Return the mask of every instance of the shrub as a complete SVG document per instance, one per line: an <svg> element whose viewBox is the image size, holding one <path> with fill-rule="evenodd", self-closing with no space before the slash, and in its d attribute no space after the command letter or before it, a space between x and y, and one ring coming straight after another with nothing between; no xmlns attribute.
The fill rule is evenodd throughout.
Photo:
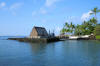
<svg viewBox="0 0 100 66"><path fill-rule="evenodd" d="M96 39L100 39L100 35L98 35L97 34Z"/></svg>
<svg viewBox="0 0 100 66"><path fill-rule="evenodd" d="M97 25L94 31L95 36L96 35L100 35L100 24L98 25Z"/></svg>

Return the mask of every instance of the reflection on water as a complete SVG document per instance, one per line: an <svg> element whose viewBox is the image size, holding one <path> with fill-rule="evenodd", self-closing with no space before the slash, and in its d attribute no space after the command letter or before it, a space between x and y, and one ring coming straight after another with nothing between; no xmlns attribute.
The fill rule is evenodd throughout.
<svg viewBox="0 0 100 66"><path fill-rule="evenodd" d="M46 44L42 43L27 43L14 41L8 40L0 40L0 66L99 66L100 64L100 41L82 41L70 40L58 42L50 43Z"/></svg>

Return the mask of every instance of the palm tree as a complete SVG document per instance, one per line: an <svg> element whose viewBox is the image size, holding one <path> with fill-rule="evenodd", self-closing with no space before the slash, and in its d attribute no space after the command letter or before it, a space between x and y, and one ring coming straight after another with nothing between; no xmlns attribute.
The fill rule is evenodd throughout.
<svg viewBox="0 0 100 66"><path fill-rule="evenodd" d="M91 10L93 12L89 14L91 15L94 14L96 19L96 14L100 12L100 8L99 10L96 6L95 8Z"/></svg>
<svg viewBox="0 0 100 66"><path fill-rule="evenodd" d="M66 29L64 28L60 31L61 33L62 34L64 35L66 33Z"/></svg>
<svg viewBox="0 0 100 66"><path fill-rule="evenodd" d="M67 21L64 26L65 28L69 28L70 27Z"/></svg>
<svg viewBox="0 0 100 66"><path fill-rule="evenodd" d="M73 23L72 25L72 21L69 25L67 21L64 25L63 30L62 28L61 33L65 34L66 33L73 33L74 31L75 25Z"/></svg>
<svg viewBox="0 0 100 66"><path fill-rule="evenodd" d="M81 25L78 24L75 28L75 35L80 35L81 33Z"/></svg>
<svg viewBox="0 0 100 66"><path fill-rule="evenodd" d="M71 21L70 28L70 32L73 33L74 31L75 26Z"/></svg>
<svg viewBox="0 0 100 66"><path fill-rule="evenodd" d="M94 26L98 25L97 24L97 19L96 19L93 17L94 18L90 19L91 24Z"/></svg>
<svg viewBox="0 0 100 66"><path fill-rule="evenodd" d="M64 27L66 30L65 29L66 33L68 33L70 32L70 25L66 22L64 26Z"/></svg>

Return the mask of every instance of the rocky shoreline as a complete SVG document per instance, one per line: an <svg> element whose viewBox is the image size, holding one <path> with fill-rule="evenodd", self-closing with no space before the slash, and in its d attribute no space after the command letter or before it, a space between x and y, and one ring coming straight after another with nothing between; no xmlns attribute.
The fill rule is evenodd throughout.
<svg viewBox="0 0 100 66"><path fill-rule="evenodd" d="M55 37L56 38L8 38L8 40L16 40L22 42L29 42L36 43L45 42L43 43L55 42L60 41L60 39Z"/></svg>

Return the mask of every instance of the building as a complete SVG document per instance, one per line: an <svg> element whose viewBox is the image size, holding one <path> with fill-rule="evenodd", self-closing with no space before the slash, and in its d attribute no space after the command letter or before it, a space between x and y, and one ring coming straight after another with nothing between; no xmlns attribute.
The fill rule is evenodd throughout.
<svg viewBox="0 0 100 66"><path fill-rule="evenodd" d="M48 36L48 34L45 28L43 27L38 27L34 26L34 28L33 28L31 33L30 34L30 38L47 38Z"/></svg>

